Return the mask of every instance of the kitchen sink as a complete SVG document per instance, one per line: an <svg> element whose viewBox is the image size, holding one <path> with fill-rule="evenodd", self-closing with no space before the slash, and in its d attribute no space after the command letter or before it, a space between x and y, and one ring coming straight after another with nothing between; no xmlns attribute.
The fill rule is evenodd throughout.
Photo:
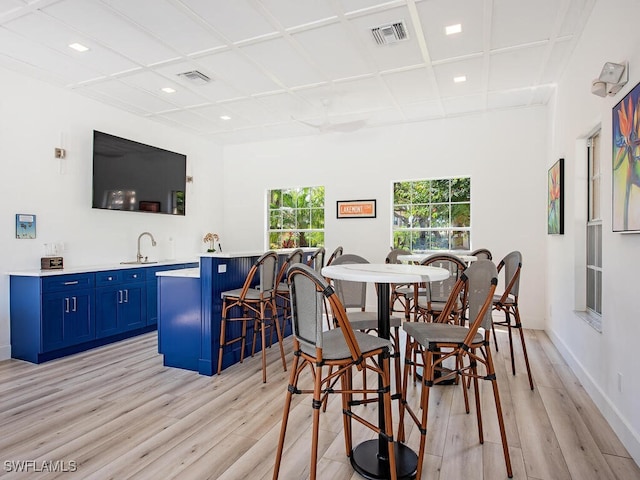
<svg viewBox="0 0 640 480"><path fill-rule="evenodd" d="M124 261L119 263L124 264L130 265L128 264L134 265L153 264L158 263L158 261L148 261L145 260L141 261Z"/></svg>

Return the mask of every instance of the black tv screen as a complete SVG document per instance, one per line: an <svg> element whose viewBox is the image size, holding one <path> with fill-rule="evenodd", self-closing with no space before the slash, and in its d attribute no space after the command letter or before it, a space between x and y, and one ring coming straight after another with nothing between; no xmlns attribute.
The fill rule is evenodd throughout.
<svg viewBox="0 0 640 480"><path fill-rule="evenodd" d="M93 147L93 208L113 210L151 212L185 216L186 155L173 152L94 130Z"/></svg>

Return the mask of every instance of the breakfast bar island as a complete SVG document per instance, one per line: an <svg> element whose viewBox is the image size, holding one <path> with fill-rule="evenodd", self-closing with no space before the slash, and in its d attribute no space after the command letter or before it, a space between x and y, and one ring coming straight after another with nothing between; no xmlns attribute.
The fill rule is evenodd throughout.
<svg viewBox="0 0 640 480"><path fill-rule="evenodd" d="M158 273L158 348L163 357L164 365L196 371L204 375L213 375L217 370L222 303L221 292L242 287L247 275L253 264L263 252L242 252L240 253L218 253L202 254L199 267L179 271ZM225 348L222 367L225 368L241 360L241 343L235 343ZM251 356L253 331L250 324L247 333L247 341L245 349L245 357ZM230 335L238 335L241 324L227 326ZM277 250L281 262L291 250ZM291 334L289 325L283 335ZM262 346L256 345L256 353ZM230 329L238 328L238 332Z"/></svg>

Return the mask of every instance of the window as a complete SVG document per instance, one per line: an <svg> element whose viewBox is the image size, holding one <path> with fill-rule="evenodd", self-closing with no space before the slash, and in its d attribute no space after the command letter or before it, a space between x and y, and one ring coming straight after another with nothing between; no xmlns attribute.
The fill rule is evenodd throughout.
<svg viewBox="0 0 640 480"><path fill-rule="evenodd" d="M269 203L268 220L268 234L269 248L273 249L284 248L311 247L324 246L324 212L325 194L323 186L313 187L292 188L272 190L268 192Z"/></svg>
<svg viewBox="0 0 640 480"><path fill-rule="evenodd" d="M602 313L602 227L600 192L601 168L599 145L599 132L589 138L587 144L588 174L588 207L586 245L587 256L586 261L586 307L590 311L598 314Z"/></svg>
<svg viewBox="0 0 640 480"><path fill-rule="evenodd" d="M394 183L393 202L394 207L393 228L393 248L405 248L413 251L458 249L469 250L471 243L471 200L470 196L471 184L470 177L420 180Z"/></svg>

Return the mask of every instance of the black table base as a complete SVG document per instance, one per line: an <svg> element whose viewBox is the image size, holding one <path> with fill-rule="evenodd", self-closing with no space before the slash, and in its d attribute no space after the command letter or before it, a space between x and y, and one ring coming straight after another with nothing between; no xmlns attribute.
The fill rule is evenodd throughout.
<svg viewBox="0 0 640 480"><path fill-rule="evenodd" d="M374 480L390 478L388 459L379 457L379 441L376 439L363 442L356 446L352 453L350 460L352 466L359 474L368 479ZM401 443L394 443L394 448L396 463L397 480L414 480L417 472L417 455L412 449Z"/></svg>

